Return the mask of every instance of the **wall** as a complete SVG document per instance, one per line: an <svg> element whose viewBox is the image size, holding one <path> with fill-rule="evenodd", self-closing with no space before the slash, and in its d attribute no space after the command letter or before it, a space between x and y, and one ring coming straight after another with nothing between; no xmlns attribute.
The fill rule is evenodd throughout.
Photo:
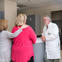
<svg viewBox="0 0 62 62"><path fill-rule="evenodd" d="M42 32L44 24L43 21L43 17L47 15L51 17L51 11L55 11L62 10L62 4L58 5L60 4L55 4L57 5L54 5L46 7L35 8L31 8L24 10L24 13L28 14L26 15L37 14L41 16L41 28L38 29L41 29L41 33Z"/></svg>
<svg viewBox="0 0 62 62"><path fill-rule="evenodd" d="M4 0L0 0L0 11L4 11Z"/></svg>
<svg viewBox="0 0 62 62"><path fill-rule="evenodd" d="M8 20L9 31L11 31L15 23L17 12L17 5L16 0L5 0L4 3L4 7L5 19Z"/></svg>

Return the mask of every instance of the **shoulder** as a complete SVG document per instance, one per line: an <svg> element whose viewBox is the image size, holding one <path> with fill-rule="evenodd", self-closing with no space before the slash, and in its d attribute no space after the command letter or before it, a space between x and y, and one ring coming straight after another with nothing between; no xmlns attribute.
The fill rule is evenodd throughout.
<svg viewBox="0 0 62 62"><path fill-rule="evenodd" d="M30 33L35 31L33 29L29 24L25 29L27 29L25 30L30 32Z"/></svg>
<svg viewBox="0 0 62 62"><path fill-rule="evenodd" d="M33 30L33 28L32 27L28 25L29 30Z"/></svg>
<svg viewBox="0 0 62 62"><path fill-rule="evenodd" d="M56 23L52 23L50 29L54 30L55 31L59 31L59 28L57 24Z"/></svg>
<svg viewBox="0 0 62 62"><path fill-rule="evenodd" d="M2 33L7 33L8 31L7 30L3 30Z"/></svg>
<svg viewBox="0 0 62 62"><path fill-rule="evenodd" d="M7 35L9 31L4 30L1 32L3 35Z"/></svg>
<svg viewBox="0 0 62 62"><path fill-rule="evenodd" d="M57 27L58 29L58 25L55 23L51 23L52 27Z"/></svg>
<svg viewBox="0 0 62 62"><path fill-rule="evenodd" d="M51 25L56 26L58 25L56 23L52 23L51 21Z"/></svg>

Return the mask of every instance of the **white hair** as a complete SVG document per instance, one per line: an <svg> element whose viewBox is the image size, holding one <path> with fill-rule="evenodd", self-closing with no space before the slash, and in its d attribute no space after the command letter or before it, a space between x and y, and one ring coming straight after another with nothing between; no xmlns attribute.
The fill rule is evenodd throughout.
<svg viewBox="0 0 62 62"><path fill-rule="evenodd" d="M49 19L50 22L52 22L51 18L48 16L44 16Z"/></svg>

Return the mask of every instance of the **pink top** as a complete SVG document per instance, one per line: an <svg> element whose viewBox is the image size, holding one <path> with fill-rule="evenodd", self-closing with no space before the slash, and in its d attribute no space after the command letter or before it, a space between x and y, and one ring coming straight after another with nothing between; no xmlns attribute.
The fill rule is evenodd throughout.
<svg viewBox="0 0 62 62"><path fill-rule="evenodd" d="M12 52L11 57L13 61L18 62L28 62L26 61L30 60L31 56L34 56L33 49L33 45L31 45L36 43L36 39L37 39L36 35L33 30L29 25L28 27L24 28L22 32L15 38L13 39ZM12 33L13 33L19 29L17 26L15 26L12 31Z"/></svg>

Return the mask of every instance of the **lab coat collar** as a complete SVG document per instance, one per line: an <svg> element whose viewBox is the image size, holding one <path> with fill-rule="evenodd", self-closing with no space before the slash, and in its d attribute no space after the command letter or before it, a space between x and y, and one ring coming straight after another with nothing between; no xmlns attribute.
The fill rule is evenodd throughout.
<svg viewBox="0 0 62 62"><path fill-rule="evenodd" d="M51 21L48 25L48 28L52 23Z"/></svg>

